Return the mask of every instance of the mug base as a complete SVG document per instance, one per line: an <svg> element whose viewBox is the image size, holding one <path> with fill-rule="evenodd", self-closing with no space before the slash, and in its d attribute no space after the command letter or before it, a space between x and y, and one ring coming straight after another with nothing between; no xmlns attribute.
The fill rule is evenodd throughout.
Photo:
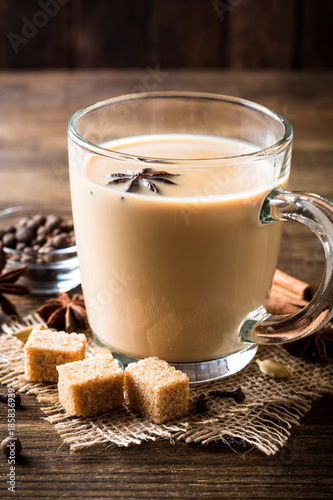
<svg viewBox="0 0 333 500"><path fill-rule="evenodd" d="M175 363L169 362L170 365L183 372L188 375L191 384L197 384L220 379L234 374L238 372L248 365L255 355L257 350L257 344L246 344L244 348L237 352L220 358L201 362ZM123 369L129 364L138 361L142 358L137 358L125 355L114 350L98 337L94 333L93 335L97 350L107 351L111 350L114 358L120 364Z"/></svg>

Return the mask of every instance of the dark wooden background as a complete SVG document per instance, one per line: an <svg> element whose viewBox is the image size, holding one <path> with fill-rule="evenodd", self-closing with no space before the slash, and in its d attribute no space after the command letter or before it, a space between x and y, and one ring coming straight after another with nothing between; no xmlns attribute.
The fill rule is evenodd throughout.
<svg viewBox="0 0 333 500"><path fill-rule="evenodd" d="M277 68L292 69L333 68L332 33L333 4L331 0L10 0L0 0L0 68L7 69L42 68L127 67L161 66L166 67L239 68Z"/></svg>

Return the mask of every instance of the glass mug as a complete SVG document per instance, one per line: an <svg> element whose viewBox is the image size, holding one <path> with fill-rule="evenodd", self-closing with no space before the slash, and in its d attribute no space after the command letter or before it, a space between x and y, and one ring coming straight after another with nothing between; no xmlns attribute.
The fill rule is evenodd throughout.
<svg viewBox="0 0 333 500"><path fill-rule="evenodd" d="M84 296L90 325L96 341L109 349L124 364L149 356L158 356L188 374L191 382L203 382L235 373L247 365L255 354L258 344L273 344L291 341L315 332L332 318L333 204L318 196L286 191L290 169L293 131L287 120L277 113L257 104L237 98L194 92L154 92L122 96L92 105L75 113L68 124L70 181L74 223ZM308 226L321 239L326 257L325 273L317 294L307 307L294 314L281 317L269 315L263 306L270 290L278 256L283 220L295 220Z"/></svg>

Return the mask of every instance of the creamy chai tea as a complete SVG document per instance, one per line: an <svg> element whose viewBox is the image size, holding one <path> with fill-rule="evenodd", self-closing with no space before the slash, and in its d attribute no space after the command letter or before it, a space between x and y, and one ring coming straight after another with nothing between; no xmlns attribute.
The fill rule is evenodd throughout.
<svg viewBox="0 0 333 500"><path fill-rule="evenodd" d="M288 177L279 180L281 165L264 157L236 163L231 157L252 153L257 150L253 145L239 141L209 136L177 134L135 136L111 142L102 147L134 156L133 161L90 155L79 174L71 170L71 191L77 244L85 299L91 328L98 337L113 350L131 356L139 357L157 356L169 362L206 361L239 351L243 346L238 338L238 329L242 321L250 312L263 304L269 292L278 257L281 223L260 224L259 215L265 197L277 184L286 187ZM145 185L145 179L139 179L132 192L126 191L134 175L144 168L175 175L158 175L174 184L150 178L160 192L154 192ZM181 165L150 161L139 161L134 157L182 160ZM222 162L213 159L224 158Z"/></svg>

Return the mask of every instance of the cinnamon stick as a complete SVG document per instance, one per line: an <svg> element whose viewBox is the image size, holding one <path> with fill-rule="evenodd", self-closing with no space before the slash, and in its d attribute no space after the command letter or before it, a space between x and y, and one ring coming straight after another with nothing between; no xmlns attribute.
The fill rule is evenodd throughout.
<svg viewBox="0 0 333 500"><path fill-rule="evenodd" d="M266 310L271 314L278 315L284 315L293 313L297 312L301 309L300 308L288 302L285 302L275 298L270 298L266 301L265 306Z"/></svg>
<svg viewBox="0 0 333 500"><path fill-rule="evenodd" d="M281 302L288 303L289 303L295 306L301 307L305 307L309 302L305 300L300 298L288 290L273 284L270 294L270 298Z"/></svg>
<svg viewBox="0 0 333 500"><path fill-rule="evenodd" d="M274 277L270 294L265 304L266 309L269 313L279 315L295 313L310 303L305 299L305 295L308 297L311 292L310 285L279 270L277 270Z"/></svg>
<svg viewBox="0 0 333 500"><path fill-rule="evenodd" d="M310 300L312 296L312 292L311 288L309 284L305 282L287 274L278 269L277 269L274 276L273 281L273 286L277 286L284 289L295 296L301 299Z"/></svg>

